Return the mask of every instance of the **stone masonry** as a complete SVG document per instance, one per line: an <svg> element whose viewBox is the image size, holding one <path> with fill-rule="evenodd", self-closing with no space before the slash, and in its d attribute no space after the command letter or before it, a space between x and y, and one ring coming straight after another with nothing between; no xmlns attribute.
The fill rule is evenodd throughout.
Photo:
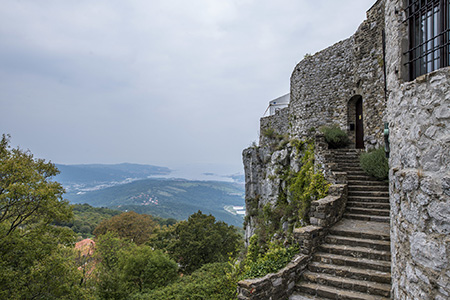
<svg viewBox="0 0 450 300"><path fill-rule="evenodd" d="M289 106L276 114L261 120L260 146L247 149L243 152L246 181L246 204L257 198L259 206L251 209L260 209L264 204L276 202L282 181L277 177L277 170L282 167L298 168L299 162L297 155L290 144L273 145L273 138L262 135L269 129L277 136L288 136L292 138L312 137L314 130L323 125L335 124L347 131L352 141L350 148L355 148L355 134L349 127L356 122L355 105L356 99L362 99L363 112L364 150L384 146L383 133L384 122L389 122L390 160L389 188L392 291L391 299L450 299L450 128L450 67L442 68L409 81L406 64L407 58L404 54L408 46L408 24L405 20L405 10L408 0L377 0L367 13L367 18L352 36L313 55L308 55L295 67L291 77L291 97ZM329 155L316 140L316 168L321 169L328 180L336 184L341 176L338 172L332 174L333 164L326 159ZM253 235L254 220L247 204L247 216L246 239ZM382 40L384 30L386 38L386 55L384 58ZM267 299L271 298L269 288L265 293ZM315 214L317 207L313 204L311 214ZM286 284L292 285L291 278ZM386 79L383 73L386 66ZM259 282L256 278L251 284ZM296 272L304 268L303 264ZM307 239L303 244L310 244Z"/></svg>
<svg viewBox="0 0 450 300"><path fill-rule="evenodd" d="M350 137L354 137L354 132L349 129L350 124L355 123L354 98L361 95L363 102L364 131L365 148L372 148L382 145L382 131L385 108L383 65L382 30L384 29L384 1L377 1L367 13L367 19L360 26L353 36L313 55L305 57L295 68L291 77L291 101L289 107L289 117L290 131L293 136L306 136L311 127L317 129L321 126L335 124L349 132Z"/></svg>
<svg viewBox="0 0 450 300"><path fill-rule="evenodd" d="M407 44L407 24L403 22L405 15L403 1L392 1L386 1L387 69L389 98L387 110L390 129L391 154L390 159L390 183L392 268L393 299L450 299L450 293L450 128L450 67L444 68L419 77L413 81L407 81L407 70L402 64L405 59L403 53Z"/></svg>

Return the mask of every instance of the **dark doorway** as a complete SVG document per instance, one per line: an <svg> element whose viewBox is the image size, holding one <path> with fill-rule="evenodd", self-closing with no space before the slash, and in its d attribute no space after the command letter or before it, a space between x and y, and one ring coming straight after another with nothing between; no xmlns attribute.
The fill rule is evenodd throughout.
<svg viewBox="0 0 450 300"><path fill-rule="evenodd" d="M356 124L355 129L356 141L355 148L359 149L363 149L364 147L364 136L363 117L363 113L362 98L360 97L356 102L356 108L355 106L356 116Z"/></svg>

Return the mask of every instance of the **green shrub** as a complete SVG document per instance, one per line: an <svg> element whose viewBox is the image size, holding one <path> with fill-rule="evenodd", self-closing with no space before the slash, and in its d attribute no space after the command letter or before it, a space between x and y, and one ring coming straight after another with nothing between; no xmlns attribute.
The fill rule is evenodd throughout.
<svg viewBox="0 0 450 300"><path fill-rule="evenodd" d="M277 135L274 129L270 127L265 129L264 129L262 133L263 135L264 136L268 138L275 138Z"/></svg>
<svg viewBox="0 0 450 300"><path fill-rule="evenodd" d="M336 125L331 125L333 126L324 126L320 128L320 132L324 133L326 142L327 142L330 149L344 148L345 147L350 143L347 133L341 129Z"/></svg>
<svg viewBox="0 0 450 300"><path fill-rule="evenodd" d="M187 299L194 300L201 300L205 299L214 300L229 300L236 299L237 278L229 278L228 274L231 272L231 266L227 263L215 263L211 264L207 264L203 266L190 275L181 277L175 282L164 287L147 292L149 293L136 294L129 298L136 300L183 300Z"/></svg>
<svg viewBox="0 0 450 300"><path fill-rule="evenodd" d="M381 180L384 180L388 178L389 168L388 161L386 157L385 152L383 148L378 149L374 150L367 153L362 153L360 157L360 165L363 170L369 175Z"/></svg>
<svg viewBox="0 0 450 300"><path fill-rule="evenodd" d="M286 266L299 251L298 246L291 246L287 248L277 243L270 243L269 248L265 254L260 256L253 262L254 256L247 256L248 269L243 278L253 278L262 277L270 273L274 273L280 270Z"/></svg>

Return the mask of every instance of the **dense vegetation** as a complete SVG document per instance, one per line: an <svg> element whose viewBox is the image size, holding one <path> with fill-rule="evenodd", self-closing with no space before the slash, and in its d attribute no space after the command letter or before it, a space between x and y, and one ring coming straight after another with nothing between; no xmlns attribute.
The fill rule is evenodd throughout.
<svg viewBox="0 0 450 300"><path fill-rule="evenodd" d="M0 289L0 299L88 299L88 293L79 285L82 275L76 266L73 245L75 241L75 235L73 231L67 228L53 226L52 222L56 221L69 221L73 214L67 201L62 199L63 189L61 184L48 180L59 172L54 165L39 159L34 159L31 153L18 148L12 149L9 144L9 137L3 134L0 144Z"/></svg>
<svg viewBox="0 0 450 300"><path fill-rule="evenodd" d="M259 237L254 237L247 253L244 257L242 237L238 229L199 211L189 216L187 220L176 222L133 212L119 212L104 208L95 208L86 204L70 206L62 197L64 190L60 184L51 180L59 172L53 164L34 158L30 152L19 149L10 149L8 137L3 136L0 145L0 246L0 299L90 299L94 300L111 299L235 299L237 281L274 272L283 267L299 249L285 246L278 242L270 243L262 254L260 245L253 243ZM77 236L74 230L86 235L95 234L94 240L83 240L74 247Z"/></svg>
<svg viewBox="0 0 450 300"><path fill-rule="evenodd" d="M200 211L190 216L188 220L160 228L149 216L143 216L132 213L124 213L102 223L95 231L97 238L96 278L92 279L98 299L147 299L171 299L166 297L168 293L173 295L174 299L182 299L183 292L174 287L185 283L188 278L197 278L197 283L189 283L191 288L200 284L204 285L215 276L218 281L226 281L226 263L230 257L236 256L241 249L242 239L233 226L229 226L222 222L217 222L213 216L204 215ZM236 281L232 284L228 280L227 289L222 291L218 299L227 299L224 294L234 294ZM208 291L203 289L203 293L217 293L217 289L212 288ZM203 266L204 270L191 274ZM208 297L194 299L212 299ZM129 232L122 230L129 227ZM209 269L214 263L216 267ZM179 272L185 276L180 277ZM200 276L213 276L210 278ZM159 288L158 292L154 291Z"/></svg>
<svg viewBox="0 0 450 300"><path fill-rule="evenodd" d="M192 281L185 287L196 290L200 285L209 286L198 299L231 299L235 291L236 279L230 278L228 259L237 255L242 248L242 239L236 228L198 211L187 220L174 224L161 225L161 221L147 215L139 215L133 212L118 214L109 210L93 208L87 205L76 206L77 211L90 216L89 227L97 222L95 242L82 243L88 248L74 248L76 233L67 226L61 226L57 224L73 224L73 209L63 197L62 185L51 180L59 172L53 164L34 158L31 152L10 148L9 137L3 135L0 145L0 268L0 299L125 299L145 297L154 291L159 291L162 296L150 296L150 299L167 299L164 289L175 291L175 286L185 283L190 277ZM216 289L219 282L223 283L221 290ZM113 216L106 219L105 215Z"/></svg>
<svg viewBox="0 0 450 300"><path fill-rule="evenodd" d="M330 149L344 148L350 143L347 133L341 129L337 125L334 125L330 126L321 126L320 131L324 134L326 142L327 142Z"/></svg>
<svg viewBox="0 0 450 300"><path fill-rule="evenodd" d="M367 174L376 178L380 180L384 180L388 179L389 169L388 160L386 156L385 150L383 148L379 148L366 153L362 153L360 157L360 163L361 167Z"/></svg>

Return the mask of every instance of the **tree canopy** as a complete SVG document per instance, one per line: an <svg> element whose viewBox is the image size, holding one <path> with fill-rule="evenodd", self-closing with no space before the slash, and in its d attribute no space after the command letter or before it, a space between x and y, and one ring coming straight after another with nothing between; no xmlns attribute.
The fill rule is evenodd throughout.
<svg viewBox="0 0 450 300"><path fill-rule="evenodd" d="M86 295L80 285L82 275L75 265L72 248L75 238L73 231L67 228L52 226L53 221L68 221L72 216L72 211L66 200L62 200L63 188L59 183L51 181L51 177L59 173L54 165L41 159L35 159L31 153L18 148L12 149L9 144L9 136L3 135L0 144L0 295L0 299L86 299Z"/></svg>
<svg viewBox="0 0 450 300"><path fill-rule="evenodd" d="M2 238L12 233L16 228L38 223L44 224L48 224L56 220L63 221L69 220L72 216L72 212L67 201L63 200L62 196L64 192L63 186L56 182L50 181L51 177L59 173L56 167L51 162L46 162L42 159L34 159L33 154L29 151L24 151L19 148L10 149L9 140L9 136L3 135L0 144L0 223L7 225L7 230L2 233Z"/></svg>
<svg viewBox="0 0 450 300"><path fill-rule="evenodd" d="M102 221L98 226L93 232L96 236L104 234L107 232L116 232L119 237L126 239L139 245L149 240L150 236L158 225L151 215L139 214L132 211L130 212L126 212L115 216L109 219Z"/></svg>
<svg viewBox="0 0 450 300"><path fill-rule="evenodd" d="M235 227L229 226L222 221L216 222L215 217L211 215L206 215L200 211L190 216L187 221L180 222L174 225L172 234L172 240L168 246L169 253L177 260L184 270L189 273L199 268L204 264L216 262L223 262L227 261L230 254L235 253L240 249L242 239L239 235Z"/></svg>

